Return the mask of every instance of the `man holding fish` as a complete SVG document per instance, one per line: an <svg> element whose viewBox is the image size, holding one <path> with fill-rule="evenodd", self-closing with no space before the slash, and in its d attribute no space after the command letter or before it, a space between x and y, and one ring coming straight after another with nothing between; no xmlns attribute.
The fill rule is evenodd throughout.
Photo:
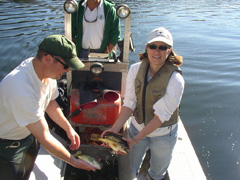
<svg viewBox="0 0 240 180"><path fill-rule="evenodd" d="M49 35L40 43L37 55L24 61L4 78L0 84L0 112L1 116L0 121L0 179L15 180L24 180L28 179L33 167L39 148L39 143L48 151L53 155L63 160L76 168L95 171L97 168L87 163L83 160L75 158L58 140L53 137L49 131L48 125L45 118L45 112L62 128L65 130L67 135L71 142L70 147L71 150L77 150L80 145L80 139L78 135L65 117L60 108L55 100L59 95L56 80L60 78L64 73L69 71L69 68L76 69L82 68L85 65L77 58L75 44L62 35Z"/></svg>

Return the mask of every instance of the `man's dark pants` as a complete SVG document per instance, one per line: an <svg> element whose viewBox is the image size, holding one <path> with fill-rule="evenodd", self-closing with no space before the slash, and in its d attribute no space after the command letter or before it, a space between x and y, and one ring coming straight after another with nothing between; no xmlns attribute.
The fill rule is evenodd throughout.
<svg viewBox="0 0 240 180"><path fill-rule="evenodd" d="M22 140L16 140L18 141L10 140L6 140L0 139L0 180L28 180L30 176L30 174L33 168L40 146L36 139L31 135L28 136L28 137Z"/></svg>

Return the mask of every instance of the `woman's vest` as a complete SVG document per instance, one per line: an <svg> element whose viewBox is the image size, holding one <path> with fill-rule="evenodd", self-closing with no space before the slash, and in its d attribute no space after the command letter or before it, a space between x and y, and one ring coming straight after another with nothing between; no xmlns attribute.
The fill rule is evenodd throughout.
<svg viewBox="0 0 240 180"><path fill-rule="evenodd" d="M134 115L136 120L139 124L144 123L145 125L149 123L153 118L155 114L154 113L153 105L160 99L164 96L169 80L171 76L174 71L178 71L180 73L182 72L179 67L176 66L168 62L166 62L156 74L148 81L148 74L150 65L147 61L143 60L141 64L138 71L135 81L135 91L137 98L137 105L135 110L134 111ZM170 118L169 121L166 121L160 126L163 127L169 126L178 122L179 118L179 107L177 107Z"/></svg>

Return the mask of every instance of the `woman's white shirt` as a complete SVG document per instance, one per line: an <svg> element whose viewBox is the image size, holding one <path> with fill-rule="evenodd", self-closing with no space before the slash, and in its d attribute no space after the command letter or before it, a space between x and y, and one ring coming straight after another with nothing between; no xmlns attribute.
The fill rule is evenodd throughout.
<svg viewBox="0 0 240 180"><path fill-rule="evenodd" d="M154 112L159 118L162 123L169 120L172 114L179 105L181 100L182 96L184 90L185 82L182 75L178 72L174 72L170 78L166 91L165 95L160 99L153 105ZM133 110L136 108L136 102L135 85L135 81L137 74L139 68L141 64L141 62L132 65L129 70L126 81L126 87L123 106L127 107ZM177 126L177 124L173 124L170 130L170 127L162 127L155 130L155 131L148 135L149 137L160 136L167 134ZM132 118L132 122L135 127L140 131L146 126L142 123L143 124L138 124L133 115ZM149 80L151 79L149 75Z"/></svg>

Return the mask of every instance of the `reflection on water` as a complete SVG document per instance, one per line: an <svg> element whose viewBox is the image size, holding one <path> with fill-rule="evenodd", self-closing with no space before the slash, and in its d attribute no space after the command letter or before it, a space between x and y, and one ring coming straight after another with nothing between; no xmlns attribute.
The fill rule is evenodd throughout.
<svg viewBox="0 0 240 180"><path fill-rule="evenodd" d="M221 180L225 179L240 180L240 147L239 143L240 135L240 126L239 122L240 112L240 105L239 101L240 93L240 77L239 73L240 65L240 55L239 51L240 47L240 14L239 10L240 6L240 1L236 0L167 0L163 1L153 0L118 0L117 3L125 3L132 8L132 30L134 42L136 49L136 53L130 53L130 64L138 61L138 53L144 51L145 45L149 32L156 27L163 26L169 29L172 33L174 40L174 48L176 52L184 57L184 63L182 67L183 73L186 83L186 87L181 106L181 116L189 134L208 180ZM0 56L1 54L0 80L21 61L30 56L34 56L39 42L46 36L55 33L63 34L64 18L64 14L62 6L63 0L46 1L34 0L36 1L24 0L13 1L7 0L0 0Z"/></svg>
<svg viewBox="0 0 240 180"><path fill-rule="evenodd" d="M55 33L59 33L63 34L64 32L63 25L64 27L64 20L63 1L50 1L28 0L18 0L12 1L4 0L0 0L0 28L1 58L1 62L0 80L13 68L26 58L35 55L36 50L39 43L45 36Z"/></svg>

